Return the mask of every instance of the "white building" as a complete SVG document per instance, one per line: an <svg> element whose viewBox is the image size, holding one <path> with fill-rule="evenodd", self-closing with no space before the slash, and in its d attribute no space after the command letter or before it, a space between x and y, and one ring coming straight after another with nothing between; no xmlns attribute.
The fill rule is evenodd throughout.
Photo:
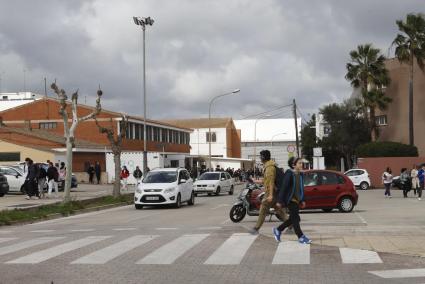
<svg viewBox="0 0 425 284"><path fill-rule="evenodd" d="M42 98L44 96L30 92L17 92L15 93L0 93L0 112L9 109L29 103Z"/></svg>
<svg viewBox="0 0 425 284"><path fill-rule="evenodd" d="M325 136L326 138L330 132L330 128L329 124L327 124L323 117L323 115L319 113L317 113L316 118L316 124L315 128L316 134L316 139L322 140Z"/></svg>
<svg viewBox="0 0 425 284"><path fill-rule="evenodd" d="M260 163L260 156L259 154L261 150L270 150L273 159L282 167L286 167L289 157L297 154L296 144L295 125L294 119L282 118L278 119L263 119L241 120L235 120L234 122L236 127L241 130L241 141L242 145L241 150L243 159L256 160L257 164ZM298 118L297 120L300 142L301 140L301 118Z"/></svg>

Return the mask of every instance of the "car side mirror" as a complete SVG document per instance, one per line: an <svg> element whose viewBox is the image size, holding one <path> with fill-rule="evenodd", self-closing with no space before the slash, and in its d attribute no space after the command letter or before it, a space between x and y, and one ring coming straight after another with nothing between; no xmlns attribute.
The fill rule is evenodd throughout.
<svg viewBox="0 0 425 284"><path fill-rule="evenodd" d="M17 173L16 178L18 178L22 175L18 174Z"/></svg>
<svg viewBox="0 0 425 284"><path fill-rule="evenodd" d="M224 181L225 179L226 178L221 178L221 181Z"/></svg>
<svg viewBox="0 0 425 284"><path fill-rule="evenodd" d="M186 183L188 181L185 179L181 179L179 183L180 184Z"/></svg>

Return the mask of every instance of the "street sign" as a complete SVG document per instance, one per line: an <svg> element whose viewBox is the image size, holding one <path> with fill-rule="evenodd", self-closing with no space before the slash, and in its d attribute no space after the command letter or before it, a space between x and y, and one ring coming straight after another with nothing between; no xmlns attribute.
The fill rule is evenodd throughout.
<svg viewBox="0 0 425 284"><path fill-rule="evenodd" d="M287 152L292 153L296 151L296 147L293 145L288 145L287 148Z"/></svg>
<svg viewBox="0 0 425 284"><path fill-rule="evenodd" d="M316 157L322 157L322 148L313 148L313 156Z"/></svg>

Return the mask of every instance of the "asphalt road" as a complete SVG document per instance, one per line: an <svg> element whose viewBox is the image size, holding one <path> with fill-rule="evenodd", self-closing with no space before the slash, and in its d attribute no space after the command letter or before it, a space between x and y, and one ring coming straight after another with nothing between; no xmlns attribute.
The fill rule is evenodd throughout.
<svg viewBox="0 0 425 284"><path fill-rule="evenodd" d="M223 195L216 197L198 196L195 206L184 206L180 209L164 208L152 208L137 210L129 206L26 225L0 228L0 283L425 283L425 262L424 258L323 245L319 242L302 246L295 243L292 235L285 235L283 243L277 244L268 232L275 223L266 223L260 235L254 236L247 234L247 230L255 221L256 217L249 217L239 224L231 223L227 215L236 196ZM366 222L368 209L359 207L362 215L333 213L302 213L307 233L313 227L318 228L329 225L325 222L338 222L349 227ZM377 223L378 218L373 218L373 209L370 218Z"/></svg>

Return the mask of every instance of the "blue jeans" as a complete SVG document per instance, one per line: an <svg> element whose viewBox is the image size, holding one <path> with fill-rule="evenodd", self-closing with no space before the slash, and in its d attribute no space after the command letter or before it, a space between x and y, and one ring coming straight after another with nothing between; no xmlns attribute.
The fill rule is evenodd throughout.
<svg viewBox="0 0 425 284"><path fill-rule="evenodd" d="M391 188L391 183L384 183L385 189L385 196L391 196L390 190Z"/></svg>

